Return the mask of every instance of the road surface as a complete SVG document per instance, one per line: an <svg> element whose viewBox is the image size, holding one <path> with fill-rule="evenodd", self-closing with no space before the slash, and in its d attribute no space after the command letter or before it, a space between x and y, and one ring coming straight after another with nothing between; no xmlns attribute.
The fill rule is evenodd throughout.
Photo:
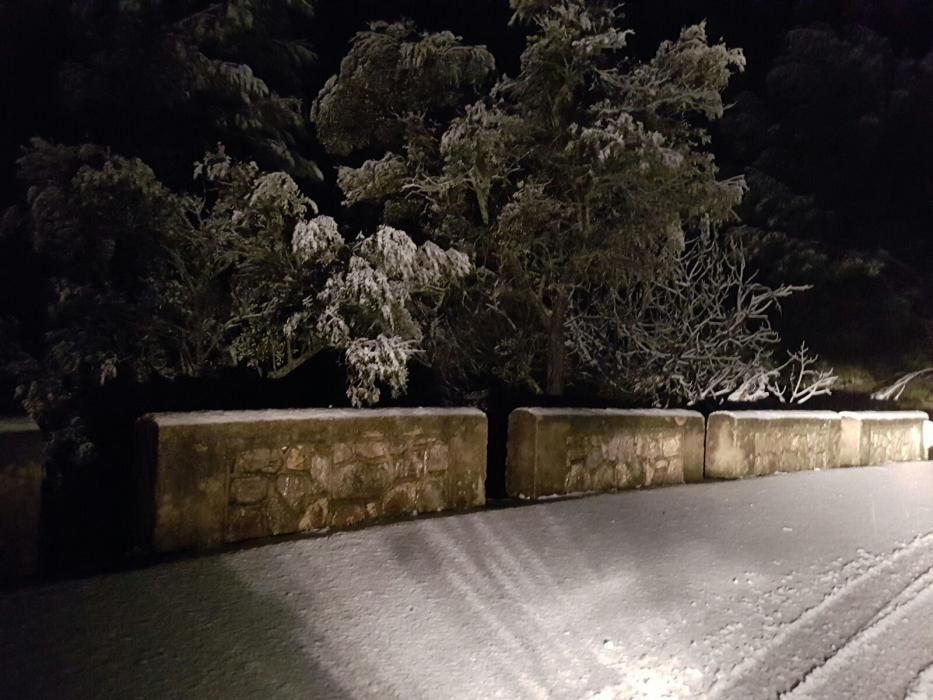
<svg viewBox="0 0 933 700"><path fill-rule="evenodd" d="M419 520L163 564L140 570L0 595L0 698L666 698L933 698L933 462L786 475L556 501L525 507Z"/></svg>

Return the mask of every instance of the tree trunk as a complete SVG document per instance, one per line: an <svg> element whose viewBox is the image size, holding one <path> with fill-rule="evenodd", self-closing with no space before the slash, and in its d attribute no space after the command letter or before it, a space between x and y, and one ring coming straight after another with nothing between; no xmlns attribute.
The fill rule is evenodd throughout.
<svg viewBox="0 0 933 700"><path fill-rule="evenodd" d="M564 325L569 304L569 300L566 294L561 293L558 297L550 317L550 325L549 329L546 371L546 395L553 397L563 396L565 380L565 354L566 356Z"/></svg>

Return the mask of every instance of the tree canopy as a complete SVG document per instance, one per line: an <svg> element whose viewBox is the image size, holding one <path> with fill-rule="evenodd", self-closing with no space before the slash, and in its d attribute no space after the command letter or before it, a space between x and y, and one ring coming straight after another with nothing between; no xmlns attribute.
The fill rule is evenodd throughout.
<svg viewBox="0 0 933 700"><path fill-rule="evenodd" d="M597 354L583 351L585 339L607 338L634 317L615 314L627 288L671 275L690 235L729 221L745 189L742 179L719 178L706 125L724 114L722 94L732 74L745 66L742 52L709 42L703 24L685 28L677 39L663 42L651 60L639 61L628 52L629 36L615 7L604 4L570 0L558 2L514 2L515 19L532 27L517 76L503 76L476 100L475 90L492 68L483 48L459 45L451 35L415 34L409 25L377 25L357 36L339 74L326 83L311 113L324 142L335 155L364 158L362 164L341 166L338 179L347 205L376 204L386 221L409 222L421 235L446 241L475 256L479 268L475 286L462 302L474 306L473 322L449 308L451 322L438 321L432 341L436 356L461 367L486 365L508 379L559 396L572 378L601 369L586 366ZM370 85L394 85L399 76L439 97L429 105L410 89L394 90L390 99L373 98ZM371 123L385 125L372 135L349 108L353 95L363 95ZM488 70L473 73L452 62L432 59L438 46ZM342 140L334 137L334 124L344 130Z"/></svg>

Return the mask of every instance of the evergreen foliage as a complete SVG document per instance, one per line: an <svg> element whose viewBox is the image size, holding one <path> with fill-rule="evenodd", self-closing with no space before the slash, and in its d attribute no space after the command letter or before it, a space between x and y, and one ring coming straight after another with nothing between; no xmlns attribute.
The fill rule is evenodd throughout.
<svg viewBox="0 0 933 700"><path fill-rule="evenodd" d="M434 35L415 35L409 25L381 25L357 36L339 74L330 80L315 103L312 115L325 144L336 155L364 157L362 164L341 167L338 178L347 205L376 204L386 221L408 222L420 235L450 243L476 257L478 271L471 289L431 325L430 358L450 376L495 372L511 383L558 396L573 379L606 377L605 356L582 339L603 339L603 345L628 326L653 322L625 305L631 291L670 279L689 262L683 259L687 237L729 221L746 188L742 179L721 179L710 151L706 124L723 116L722 94L732 74L745 66L741 52L708 41L703 24L685 28L676 40L663 42L652 59L641 63L628 53L629 31L622 28L618 10L604 2L514 2L515 20L529 23L531 33L516 77L503 77L475 100L476 80L464 85L455 79L465 73L450 64L451 74L438 74L432 62L413 63L406 58L424 44L437 45ZM732 364L766 362L770 357L747 340L757 336L748 318L720 298L733 323L737 353L727 355ZM432 113L411 89L393 91L391 100L370 99L372 85L392 85L395 75L443 97ZM650 386L639 380L627 387L630 394L680 400L696 398L666 381ZM364 104L368 120L387 126L374 136L335 135L334 124L358 129L357 104ZM635 377L644 360L636 351L614 357L628 363L620 376ZM410 44L398 47L398 36L410 36ZM461 56L471 56L471 47L457 46ZM739 371L728 392L743 383Z"/></svg>
<svg viewBox="0 0 933 700"><path fill-rule="evenodd" d="M39 356L31 364L11 352L25 405L64 446L62 451L94 458L81 424L82 404L98 387L121 375L140 382L154 377L203 376L220 367L246 365L270 376L284 376L327 347L343 351L351 374L348 394L355 405L379 401L381 383L398 395L406 386L408 360L419 351L421 332L412 312L414 305L428 306L470 271L465 256L430 243L419 247L403 232L386 226L347 245L330 217L314 217L316 207L286 172L263 172L256 164L233 161L221 147L196 164L195 177L204 186L201 195L180 194L166 187L143 161L117 156L96 145L62 146L36 139L21 161L21 176L29 191L28 209L21 222L49 274L49 304Z"/></svg>

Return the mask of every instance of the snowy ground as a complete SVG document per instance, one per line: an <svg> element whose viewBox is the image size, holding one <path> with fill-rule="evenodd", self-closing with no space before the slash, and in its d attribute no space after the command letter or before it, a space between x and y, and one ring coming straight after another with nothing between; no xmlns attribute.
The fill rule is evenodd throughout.
<svg viewBox="0 0 933 700"><path fill-rule="evenodd" d="M610 495L411 522L278 544L0 596L0 698L316 698L664 698L933 698L933 462L885 467L828 471Z"/></svg>

